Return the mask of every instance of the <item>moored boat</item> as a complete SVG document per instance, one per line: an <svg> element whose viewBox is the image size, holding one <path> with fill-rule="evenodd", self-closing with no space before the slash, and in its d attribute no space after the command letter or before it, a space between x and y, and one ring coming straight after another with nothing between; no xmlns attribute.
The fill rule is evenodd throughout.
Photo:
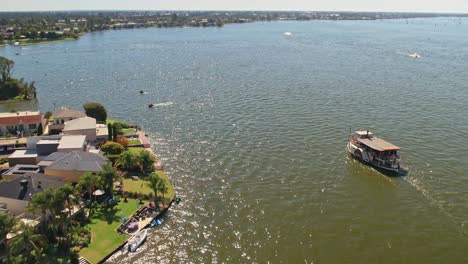
<svg viewBox="0 0 468 264"><path fill-rule="evenodd" d="M364 163L385 171L390 172L398 173L400 169L400 148L380 138L376 137L369 131L357 131L351 136L347 146L348 153L356 159Z"/></svg>
<svg viewBox="0 0 468 264"><path fill-rule="evenodd" d="M147 236L147 229L144 229L140 231L134 236L128 240L128 250L131 252L135 252L137 248L141 245L146 238Z"/></svg>

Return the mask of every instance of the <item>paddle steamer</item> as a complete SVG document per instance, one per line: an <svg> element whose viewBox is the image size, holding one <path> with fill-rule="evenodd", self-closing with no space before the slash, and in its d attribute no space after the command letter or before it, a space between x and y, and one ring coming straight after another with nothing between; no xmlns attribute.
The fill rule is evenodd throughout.
<svg viewBox="0 0 468 264"><path fill-rule="evenodd" d="M370 131L356 131L351 137L347 145L347 152L356 159L368 165L373 166L384 171L398 173L400 169L400 148L382 139L375 136Z"/></svg>

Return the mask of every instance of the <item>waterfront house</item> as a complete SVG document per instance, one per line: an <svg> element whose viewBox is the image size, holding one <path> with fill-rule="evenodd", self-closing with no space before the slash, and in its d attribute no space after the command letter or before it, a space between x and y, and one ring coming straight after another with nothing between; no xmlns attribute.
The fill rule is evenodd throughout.
<svg viewBox="0 0 468 264"><path fill-rule="evenodd" d="M7 112L0 113L0 135L3 136L10 134L11 135L17 136L19 132L20 135L27 134L31 132L35 132L39 126L42 122L42 117L39 111L33 111L35 112L27 111L23 111L21 112L5 113Z"/></svg>
<svg viewBox="0 0 468 264"><path fill-rule="evenodd" d="M52 136L43 136L29 137L27 140L26 149L17 150L11 154L8 158L10 166L14 166L18 164L35 165L36 164L52 153L57 152L61 152L82 151L86 150L86 136L82 135L71 135L69 136L56 135Z"/></svg>
<svg viewBox="0 0 468 264"><path fill-rule="evenodd" d="M66 135L84 135L86 136L86 140L90 142L95 142L97 137L97 126L96 119L89 117L84 117L76 119L75 119L64 123L63 134Z"/></svg>
<svg viewBox="0 0 468 264"><path fill-rule="evenodd" d="M80 177L87 172L96 173L102 171L102 167L108 162L108 159L102 155L99 154L81 151L72 151L74 152L64 153L58 152L52 154L44 160L50 162L47 166L44 168L45 174L50 175L62 177L64 181L69 182L78 182Z"/></svg>
<svg viewBox="0 0 468 264"><path fill-rule="evenodd" d="M0 208L14 216L20 218L26 217L26 208L33 195L50 188L56 188L61 187L67 183L60 177L56 177L39 173L27 173L22 175L19 175L10 180L0 182Z"/></svg>
<svg viewBox="0 0 468 264"><path fill-rule="evenodd" d="M64 107L55 110L52 114L52 120L49 124L49 134L54 135L52 134L57 134L61 133L64 127L65 122L76 119L86 117L86 116L85 112L68 108Z"/></svg>

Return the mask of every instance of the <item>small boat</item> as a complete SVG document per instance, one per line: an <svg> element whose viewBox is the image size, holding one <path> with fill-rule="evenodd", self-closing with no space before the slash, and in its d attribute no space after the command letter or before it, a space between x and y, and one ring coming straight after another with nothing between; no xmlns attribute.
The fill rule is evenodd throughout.
<svg viewBox="0 0 468 264"><path fill-rule="evenodd" d="M347 152L356 159L368 165L373 166L386 172L391 172L398 173L400 169L400 148L384 140L374 136L370 131L357 131L351 136L347 146Z"/></svg>
<svg viewBox="0 0 468 264"><path fill-rule="evenodd" d="M160 219L156 218L155 220L154 218L150 224L150 227L154 227L162 224L162 221Z"/></svg>
<svg viewBox="0 0 468 264"><path fill-rule="evenodd" d="M140 94L144 94L144 91L142 90L140 90Z"/></svg>
<svg viewBox="0 0 468 264"><path fill-rule="evenodd" d="M144 229L140 231L134 236L128 240L128 250L131 252L135 252L139 246L143 243L147 236L147 229Z"/></svg>
<svg viewBox="0 0 468 264"><path fill-rule="evenodd" d="M406 55L412 58L420 58L421 56L417 53L410 53Z"/></svg>
<svg viewBox="0 0 468 264"><path fill-rule="evenodd" d="M149 103L148 108L153 108L154 106L154 104L150 104Z"/></svg>

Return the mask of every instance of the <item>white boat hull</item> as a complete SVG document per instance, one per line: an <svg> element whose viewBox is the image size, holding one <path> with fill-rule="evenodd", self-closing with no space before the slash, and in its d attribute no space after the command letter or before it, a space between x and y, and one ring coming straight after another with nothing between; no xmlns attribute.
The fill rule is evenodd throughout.
<svg viewBox="0 0 468 264"><path fill-rule="evenodd" d="M143 243L147 236L147 229L144 229L140 231L134 236L132 238L128 240L128 250L131 252L135 252L139 246Z"/></svg>

